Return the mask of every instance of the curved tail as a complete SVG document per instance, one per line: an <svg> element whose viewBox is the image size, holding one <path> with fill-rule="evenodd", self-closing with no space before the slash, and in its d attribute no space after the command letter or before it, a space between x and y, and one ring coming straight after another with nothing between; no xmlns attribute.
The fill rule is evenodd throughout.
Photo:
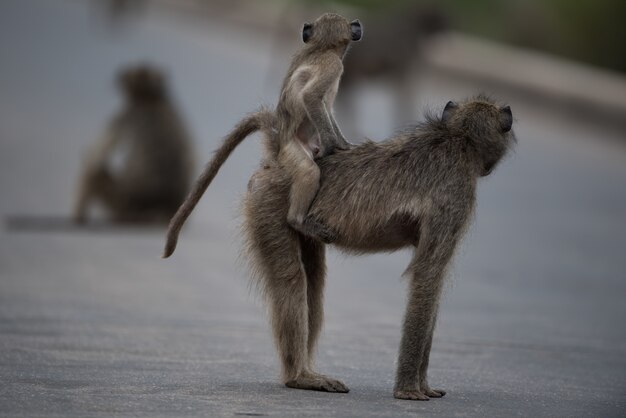
<svg viewBox="0 0 626 418"><path fill-rule="evenodd" d="M240 121L224 140L222 146L216 150L214 157L206 166L203 172L198 179L187 197L169 223L166 239L166 244L161 258L166 258L173 254L176 247L179 233L183 225L214 178L225 161L237 146L249 135L259 130L268 130L273 128L274 122L274 113L263 108L258 111L249 115Z"/></svg>

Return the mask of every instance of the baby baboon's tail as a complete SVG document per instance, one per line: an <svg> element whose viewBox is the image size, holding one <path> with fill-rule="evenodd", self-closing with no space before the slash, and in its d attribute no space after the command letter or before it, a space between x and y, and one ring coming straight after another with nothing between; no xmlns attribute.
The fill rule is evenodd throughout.
<svg viewBox="0 0 626 418"><path fill-rule="evenodd" d="M198 179L187 197L171 220L168 229L166 239L166 243L162 258L167 258L173 253L176 247L179 233L183 225L214 178L222 165L237 146L249 135L259 130L263 130L267 131L273 128L275 118L273 112L263 108L258 111L249 115L240 121L231 132L225 138L221 147L217 149L213 158L206 166L203 172Z"/></svg>

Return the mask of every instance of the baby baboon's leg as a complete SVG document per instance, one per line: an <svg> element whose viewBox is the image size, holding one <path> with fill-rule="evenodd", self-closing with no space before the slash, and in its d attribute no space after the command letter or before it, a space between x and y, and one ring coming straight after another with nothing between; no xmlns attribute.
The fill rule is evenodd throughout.
<svg viewBox="0 0 626 418"><path fill-rule="evenodd" d="M316 345L323 323L324 312L323 309L323 295L325 283L326 268L325 263L325 248L323 244L309 238L303 236L300 238L301 246L301 256L307 279L308 322L308 351L309 367L312 371Z"/></svg>
<svg viewBox="0 0 626 418"><path fill-rule="evenodd" d="M289 197L289 208L287 216L287 220L292 227L299 232L307 236L329 243L336 239L336 234L320 223L313 219L306 216L319 188L320 174L320 170L316 163L311 159L307 157L304 151L299 151L291 148L288 157L292 159L292 163L285 166L293 168L290 173L292 181ZM300 146L294 143L295 148Z"/></svg>
<svg viewBox="0 0 626 418"><path fill-rule="evenodd" d="M436 318L439 298L447 265L451 259L458 237L461 228L443 214L439 212L437 224L425 225L421 232L420 240L413 259L407 270L409 277L409 296L404 321L394 392L395 398L414 400L429 400L429 392L435 397L442 397L443 391L430 389L425 371L428 365L428 360Z"/></svg>

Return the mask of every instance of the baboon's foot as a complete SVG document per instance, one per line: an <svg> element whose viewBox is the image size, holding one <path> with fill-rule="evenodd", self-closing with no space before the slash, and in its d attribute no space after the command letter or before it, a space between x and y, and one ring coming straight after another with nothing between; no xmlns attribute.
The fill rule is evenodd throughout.
<svg viewBox="0 0 626 418"><path fill-rule="evenodd" d="M394 397L398 399L409 400L413 400L428 401L430 398L425 394L419 390L395 390L394 393Z"/></svg>
<svg viewBox="0 0 626 418"><path fill-rule="evenodd" d="M343 382L317 373L305 372L298 377L285 383L287 387L299 389L311 390L340 393L348 393L349 389Z"/></svg>
<svg viewBox="0 0 626 418"><path fill-rule="evenodd" d="M307 217L300 227L300 232L310 237L321 241L327 244L329 244L333 242L337 239L337 235L335 231L316 220L310 217Z"/></svg>
<svg viewBox="0 0 626 418"><path fill-rule="evenodd" d="M446 393L446 391L439 389L432 389L427 386L426 387L422 386L422 392L431 398L439 398L443 397Z"/></svg>

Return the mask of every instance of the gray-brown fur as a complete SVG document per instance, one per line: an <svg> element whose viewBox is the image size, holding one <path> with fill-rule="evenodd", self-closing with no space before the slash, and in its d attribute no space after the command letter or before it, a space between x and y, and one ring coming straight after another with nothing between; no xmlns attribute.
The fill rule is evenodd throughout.
<svg viewBox="0 0 626 418"><path fill-rule="evenodd" d="M264 132L269 149L292 179L289 197L289 210L285 216L290 225L305 235L328 241L332 240L332 233L322 225L312 220L305 222L306 214L319 186L319 169L313 158L326 156L338 149L346 149L350 146L341 133L332 113L332 108L343 69L342 59L351 41L360 39L361 27L358 21L350 22L337 14L324 14L312 24L305 23L303 30L304 47L294 56L282 86L278 103L275 111L262 110L245 117L228 136L195 185L193 189L170 223L163 258L169 257L175 249L179 231L225 160L239 143L253 132L260 130Z"/></svg>
<svg viewBox="0 0 626 418"><path fill-rule="evenodd" d="M167 221L183 200L190 186L192 165L191 146L187 132L169 96L163 74L157 69L145 64L123 70L118 77L118 84L125 98L124 108L112 119L104 135L88 157L80 181L74 212L75 221L82 222L86 220L91 202L98 201L105 207L114 221L135 222ZM118 153L124 158L120 167L114 167L114 156Z"/></svg>
<svg viewBox="0 0 626 418"><path fill-rule="evenodd" d="M444 275L457 245L467 226L474 209L477 179L491 172L513 143L511 108L498 106L486 98L481 97L458 105L450 102L440 118L430 117L426 122L380 143L369 142L321 159L321 186L308 215L337 231L336 246L345 252L361 254L414 247L414 256L405 273L408 280L409 294L399 355L394 396L401 399L424 400L445 395L445 391L432 389L427 380L428 362ZM325 276L324 244L302 237L285 222L287 209L285 202L290 190L290 177L275 159L268 159L252 177L244 204L244 229L252 268L258 284L269 304L273 331L281 360L284 382L288 387L344 392L348 389L340 382L313 372L312 358L323 317L322 297Z"/></svg>

